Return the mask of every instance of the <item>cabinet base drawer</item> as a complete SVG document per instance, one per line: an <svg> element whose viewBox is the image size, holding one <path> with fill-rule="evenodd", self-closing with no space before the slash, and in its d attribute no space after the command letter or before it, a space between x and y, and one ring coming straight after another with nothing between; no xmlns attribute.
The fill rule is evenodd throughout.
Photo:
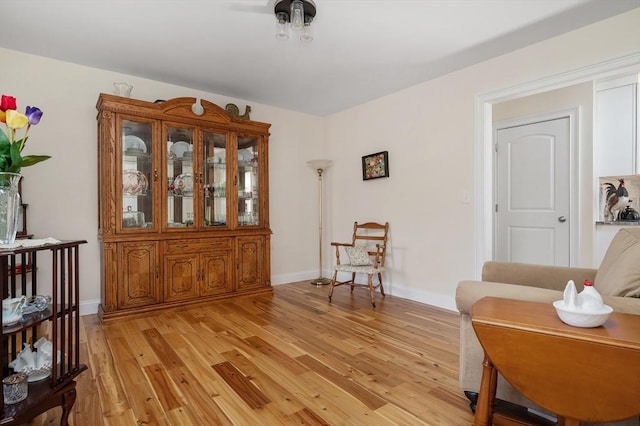
<svg viewBox="0 0 640 426"><path fill-rule="evenodd" d="M232 246L232 240L229 238L212 238L210 239L196 239L182 240L168 241L165 243L166 253L181 253L187 251L191 252L198 251L225 250L231 250Z"/></svg>

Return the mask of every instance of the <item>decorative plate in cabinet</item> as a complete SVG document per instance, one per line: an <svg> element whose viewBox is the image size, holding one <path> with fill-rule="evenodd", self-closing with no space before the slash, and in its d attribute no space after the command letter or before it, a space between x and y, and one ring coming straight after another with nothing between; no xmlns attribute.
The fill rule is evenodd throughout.
<svg viewBox="0 0 640 426"><path fill-rule="evenodd" d="M148 181L145 175L141 172L137 170L133 169L123 170L123 190L124 194L129 195L143 195L148 188Z"/></svg>

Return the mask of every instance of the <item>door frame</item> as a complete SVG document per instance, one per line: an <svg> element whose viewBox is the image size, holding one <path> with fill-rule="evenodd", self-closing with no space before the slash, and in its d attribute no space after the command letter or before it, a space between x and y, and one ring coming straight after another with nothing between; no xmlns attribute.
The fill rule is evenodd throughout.
<svg viewBox="0 0 640 426"><path fill-rule="evenodd" d="M493 175L494 165L493 161L492 104L532 95L626 72L638 72L640 68L640 52L631 54L564 72L515 86L500 89L476 95L474 101L474 211L475 279L481 278L482 265L487 261L493 259L493 231L492 210L495 203L493 192ZM577 242L579 246L580 239L578 234Z"/></svg>
<svg viewBox="0 0 640 426"><path fill-rule="evenodd" d="M569 118L569 190L570 194L569 205L569 266L575 266L578 262L578 247L580 218L578 214L579 190L579 148L580 132L579 134L581 112L580 107L566 109L540 114L515 118L493 123L493 145L497 146L497 134L499 130L519 126L565 118ZM497 216L494 207L492 211L493 233L491 237L492 241L492 258L496 251ZM493 185L492 196L495 206L497 195L497 167L493 167ZM492 164L497 164L497 152L494 148Z"/></svg>

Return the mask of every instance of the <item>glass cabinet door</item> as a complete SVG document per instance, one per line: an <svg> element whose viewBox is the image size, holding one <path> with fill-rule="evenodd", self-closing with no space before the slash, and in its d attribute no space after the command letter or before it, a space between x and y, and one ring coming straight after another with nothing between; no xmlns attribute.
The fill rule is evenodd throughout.
<svg viewBox="0 0 640 426"><path fill-rule="evenodd" d="M237 168L238 172L237 180L238 184L238 206L237 210L238 216L238 225L241 227L246 226L250 226L259 224L259 206L258 199L259 195L258 190L258 138L254 137L238 136Z"/></svg>
<svg viewBox="0 0 640 426"><path fill-rule="evenodd" d="M197 182L193 162L194 156L193 129L168 126L165 133L167 139L166 146L166 168L167 190L167 219L166 227L171 228L177 228L194 227L194 186Z"/></svg>
<svg viewBox="0 0 640 426"><path fill-rule="evenodd" d="M153 146L152 141L152 123L122 119L121 124L122 150L122 217L121 226L123 230L137 230L154 227L153 219L154 217L152 197L155 173L153 170L152 153Z"/></svg>
<svg viewBox="0 0 640 426"><path fill-rule="evenodd" d="M205 227L218 226L218 227L227 226L227 139L226 134L210 132L203 132L203 137L204 161L203 168L204 172L203 189L204 209L203 214L204 220L203 224Z"/></svg>

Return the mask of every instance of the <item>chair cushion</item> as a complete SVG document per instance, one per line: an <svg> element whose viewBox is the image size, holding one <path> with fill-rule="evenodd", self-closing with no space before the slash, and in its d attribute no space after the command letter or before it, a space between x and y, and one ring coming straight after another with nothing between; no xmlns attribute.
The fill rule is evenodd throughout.
<svg viewBox="0 0 640 426"><path fill-rule="evenodd" d="M352 247L346 247L346 251L352 266L360 266L373 265L373 262L370 257L366 248L359 246Z"/></svg>
<svg viewBox="0 0 640 426"><path fill-rule="evenodd" d="M340 265L335 265L334 268L336 271L345 272L350 272L368 274L375 274L383 272L385 269L384 267L380 267L376 268L372 265L359 266L355 266L350 264L342 264Z"/></svg>
<svg viewBox="0 0 640 426"><path fill-rule="evenodd" d="M604 257L596 275L594 283L595 288L604 296L640 297L640 227L636 228L624 228L619 230L612 241Z"/></svg>

